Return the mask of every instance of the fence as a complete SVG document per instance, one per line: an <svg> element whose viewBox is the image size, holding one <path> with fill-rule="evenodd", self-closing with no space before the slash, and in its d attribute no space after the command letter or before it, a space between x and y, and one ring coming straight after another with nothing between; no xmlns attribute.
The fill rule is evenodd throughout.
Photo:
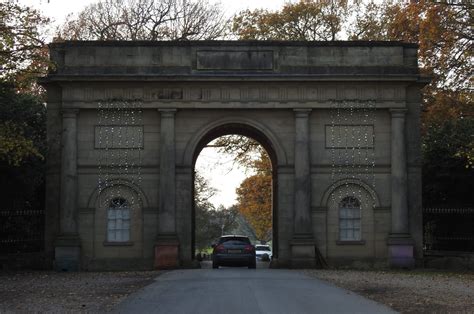
<svg viewBox="0 0 474 314"><path fill-rule="evenodd" d="M474 208L424 208L423 214L424 247L426 251L445 251L468 252L474 252Z"/></svg>
<svg viewBox="0 0 474 314"><path fill-rule="evenodd" d="M44 210L24 210L0 209L0 254L23 253L41 252L44 248Z"/></svg>
<svg viewBox="0 0 474 314"><path fill-rule="evenodd" d="M445 251L474 252L474 208L424 208L423 214L424 248L428 251ZM41 252L44 248L44 210L6 210L0 210L0 254Z"/></svg>

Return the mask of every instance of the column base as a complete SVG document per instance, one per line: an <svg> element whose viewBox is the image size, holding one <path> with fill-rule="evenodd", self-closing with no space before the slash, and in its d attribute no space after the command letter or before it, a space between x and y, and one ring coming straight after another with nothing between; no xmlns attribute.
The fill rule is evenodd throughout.
<svg viewBox="0 0 474 314"><path fill-rule="evenodd" d="M290 268L321 268L316 258L315 242L312 235L295 235L293 239L290 243L291 251Z"/></svg>
<svg viewBox="0 0 474 314"><path fill-rule="evenodd" d="M54 269L57 271L79 271L80 269L81 250L80 239L77 234L72 234L68 235L62 235L57 238L54 243L55 247Z"/></svg>
<svg viewBox="0 0 474 314"><path fill-rule="evenodd" d="M158 269L174 269L179 267L179 241L175 235L164 235L158 237L155 243L154 268Z"/></svg>
<svg viewBox="0 0 474 314"><path fill-rule="evenodd" d="M392 268L400 268L411 269L415 267L414 248L414 242L409 234L390 234L387 242L389 254L389 266Z"/></svg>

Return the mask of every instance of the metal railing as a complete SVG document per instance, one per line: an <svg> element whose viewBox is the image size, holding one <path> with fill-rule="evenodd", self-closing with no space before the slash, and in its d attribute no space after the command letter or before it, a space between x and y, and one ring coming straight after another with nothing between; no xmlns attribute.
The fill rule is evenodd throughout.
<svg viewBox="0 0 474 314"><path fill-rule="evenodd" d="M468 252L474 252L474 208L425 208L423 211L423 221L424 247L426 251L445 251Z"/></svg>
<svg viewBox="0 0 474 314"><path fill-rule="evenodd" d="M22 253L41 252L44 248L44 210L36 210L0 209L0 254Z"/></svg>

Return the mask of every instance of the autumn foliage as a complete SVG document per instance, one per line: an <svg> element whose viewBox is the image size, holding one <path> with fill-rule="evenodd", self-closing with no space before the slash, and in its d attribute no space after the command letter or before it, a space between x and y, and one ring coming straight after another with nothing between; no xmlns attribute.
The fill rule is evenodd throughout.
<svg viewBox="0 0 474 314"><path fill-rule="evenodd" d="M473 90L474 78L474 54L473 8L472 1L432 1L428 0L406 1L360 1L338 0L330 1L302 0L298 2L288 2L279 10L246 10L234 16L231 28L234 38L242 40L312 40L331 41L343 39L356 40L384 40L411 42L419 44L418 61L422 72L433 79L423 92L422 120L424 169L423 175L425 204L449 203L452 199L465 200L466 205L473 204L469 193L464 193L462 187L472 185L474 174L474 139L472 133L474 122ZM88 6L76 15L70 15L57 32L58 40L72 39L79 40L192 40L221 38L227 34L227 21L220 7L203 0L188 1L180 0L102 0ZM36 80L37 76L46 73L50 65L46 44L46 29L51 22L37 11L12 0L0 1L0 81L14 87L15 92L40 93ZM230 137L221 143L227 153L240 152L236 160L247 164L256 171L238 190L240 211L256 230L259 238L268 240L271 227L271 168L268 156L256 161L246 153L262 153L254 141L236 137ZM14 169L30 157L38 161L43 154L41 149L36 148L24 120L9 118L4 113L0 131L3 145L0 149L2 161ZM6 98L16 98L9 92ZM451 183L447 178L459 178ZM1 104L7 109L7 100ZM24 114L10 110L12 114Z"/></svg>
<svg viewBox="0 0 474 314"><path fill-rule="evenodd" d="M422 73L430 78L431 82L423 89L422 102L422 121L424 204L439 206L451 204L472 204L472 200L463 189L467 182L474 185L474 138L472 132L474 125L474 105L472 89L474 82L474 32L472 28L474 9L471 1L461 1L455 2L422 0L410 1L324 1L301 0L293 3L288 2L280 10L274 11L262 10L244 11L234 17L233 30L239 39L280 40L318 40L327 41L346 37L351 40L401 41L419 44L418 61Z"/></svg>
<svg viewBox="0 0 474 314"><path fill-rule="evenodd" d="M254 229L256 235L259 240L268 241L272 239L272 183L271 164L268 156L261 146L259 148L259 158L254 161L251 166L257 173L249 177L244 180L236 191L238 204L237 206L239 211Z"/></svg>
<svg viewBox="0 0 474 314"><path fill-rule="evenodd" d="M272 210L272 185L271 176L263 174L257 174L245 179L237 190L238 200L238 210L249 222L254 229L258 239L267 241L271 239L272 217L271 208Z"/></svg>
<svg viewBox="0 0 474 314"><path fill-rule="evenodd" d="M336 40L342 28L342 24L348 13L347 0L341 0L339 1L302 1L295 3L286 3L280 11L257 10L253 11L248 10L241 12L234 19L232 28L233 32L239 36L239 39L250 40L317 40Z"/></svg>
<svg viewBox="0 0 474 314"><path fill-rule="evenodd" d="M0 4L0 80L14 85L17 91L39 94L42 91L36 83L37 76L45 75L50 64L49 59L49 53L46 43L46 29L50 20L42 16L40 12L29 7L20 5L15 1L2 1Z"/></svg>

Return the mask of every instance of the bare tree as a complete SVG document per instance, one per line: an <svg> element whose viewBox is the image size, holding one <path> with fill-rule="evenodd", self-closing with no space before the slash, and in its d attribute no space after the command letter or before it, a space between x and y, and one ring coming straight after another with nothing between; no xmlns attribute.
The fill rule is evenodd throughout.
<svg viewBox="0 0 474 314"><path fill-rule="evenodd" d="M260 143L253 139L249 137L242 135L234 134L222 136L212 141L205 146L215 148L221 153L230 155L234 160L235 164L248 168L252 168L255 162L259 157L261 153L266 153L265 149L261 145Z"/></svg>
<svg viewBox="0 0 474 314"><path fill-rule="evenodd" d="M193 1L181 0L181 14L170 23L172 31L170 38L181 40L191 39L198 40L209 40L216 39L224 36L229 22L224 16L220 6L216 5L210 5L206 0L199 0Z"/></svg>
<svg viewBox="0 0 474 314"><path fill-rule="evenodd" d="M211 4L204 0L102 0L88 6L82 11L76 15L69 15L64 23L57 31L57 39L74 40L207 40L216 39L224 36L228 22L219 4Z"/></svg>

